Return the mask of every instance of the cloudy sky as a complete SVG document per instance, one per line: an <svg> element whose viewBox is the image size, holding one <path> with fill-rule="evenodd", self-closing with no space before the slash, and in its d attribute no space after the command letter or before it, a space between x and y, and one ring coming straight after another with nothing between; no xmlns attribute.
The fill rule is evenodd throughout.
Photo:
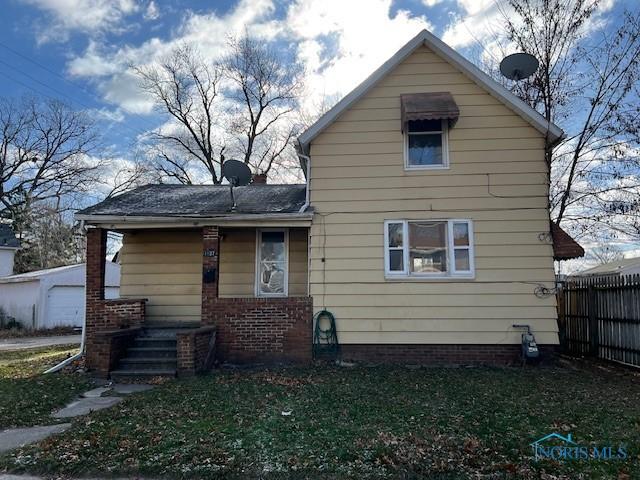
<svg viewBox="0 0 640 480"><path fill-rule="evenodd" d="M81 109L91 109L97 119L102 121L112 147L122 156L138 135L161 124L163 120L153 112L151 103L139 91L136 81L128 72L128 66L144 64L161 57L181 42L194 42L202 53L213 59L224 54L227 37L245 30L290 51L304 63L308 72L306 106L311 109L345 94L421 29L427 28L472 59L480 58L484 46L491 44L492 37L499 28L500 15L495 0L217 0L6 0L3 4L3 28L0 32L0 84L3 95L20 95L26 92L61 98ZM628 6L636 0L607 0L609 14Z"/></svg>

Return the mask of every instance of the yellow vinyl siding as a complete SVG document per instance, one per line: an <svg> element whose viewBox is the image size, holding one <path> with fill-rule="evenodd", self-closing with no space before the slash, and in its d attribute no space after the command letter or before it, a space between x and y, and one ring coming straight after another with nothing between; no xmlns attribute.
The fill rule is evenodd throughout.
<svg viewBox="0 0 640 480"><path fill-rule="evenodd" d="M543 136L518 115L424 46L420 47L311 142L311 202L316 212L311 230L311 260L310 283L315 309L327 308L336 315L341 343L520 343L520 333L512 328L512 323L530 323L540 343L557 343L555 297L539 298L533 293L537 282L553 288L554 280L552 248L548 238L548 183ZM451 218L473 219L476 270L474 279L417 280L413 279L384 280L383 220L397 219L446 219ZM403 138L400 129L400 93L451 92L460 109L460 119L449 131L449 168L441 170L404 171Z"/></svg>
<svg viewBox="0 0 640 480"><path fill-rule="evenodd" d="M220 256L219 297L253 297L255 293L255 246L256 234L254 229L233 229L225 228L222 233L222 240L220 246Z"/></svg>
<svg viewBox="0 0 640 480"><path fill-rule="evenodd" d="M219 293L220 297L255 297L256 234L255 229L239 229L224 229L220 257L220 272ZM289 228L289 296L305 296L307 292L307 229Z"/></svg>
<svg viewBox="0 0 640 480"><path fill-rule="evenodd" d="M308 229L289 229L289 230L289 296L306 296L308 284Z"/></svg>
<svg viewBox="0 0 640 480"><path fill-rule="evenodd" d="M146 311L147 320L151 322L174 322L178 321L199 322L201 317L202 243L201 231L165 231L144 231L125 233L121 253L121 282L120 293L122 297L140 297L148 299Z"/></svg>
<svg viewBox="0 0 640 480"><path fill-rule="evenodd" d="M201 317L202 265L202 235L200 231L144 231L125 233L121 253L121 283L120 292L122 297L147 298L147 319L151 322L199 322ZM224 297L253 297L255 293L255 246L256 232L254 228L221 228L222 239L220 248L219 281L219 296ZM290 228L289 233L289 296L303 296L307 294L307 244L308 230L304 228Z"/></svg>

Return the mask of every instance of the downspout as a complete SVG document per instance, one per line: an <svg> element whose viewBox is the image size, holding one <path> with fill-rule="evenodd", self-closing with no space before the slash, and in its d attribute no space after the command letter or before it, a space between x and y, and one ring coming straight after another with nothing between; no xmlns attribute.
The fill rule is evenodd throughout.
<svg viewBox="0 0 640 480"><path fill-rule="evenodd" d="M45 374L52 373L59 371L72 362L82 357L84 353L85 349L85 341L86 333L85 329L86 325L86 320L82 327L82 333L80 349L78 353L64 360L57 365L49 369L44 372Z"/></svg>
<svg viewBox="0 0 640 480"><path fill-rule="evenodd" d="M302 153L303 149L298 140L298 144L296 147L297 156L306 160L306 176L306 193L304 205L300 208L299 213L302 213L306 211L310 204L310 185L311 177L310 162L311 160L309 156ZM311 261L311 229L309 229L307 251L307 295L310 295L310 283Z"/></svg>
<svg viewBox="0 0 640 480"><path fill-rule="evenodd" d="M304 213L310 204L310 162L311 160L309 156L301 153L297 151L297 157L306 159L306 194L305 201L304 205L300 208L299 213Z"/></svg>
<svg viewBox="0 0 640 480"><path fill-rule="evenodd" d="M81 358L85 351L86 327L86 305L85 308L85 318L82 325L82 329L80 349L78 353L64 360L58 364L51 368L45 371L44 374L54 373L62 369L69 364L76 360ZM82 232L85 228L85 222L83 219L80 223L80 229ZM86 297L86 291L85 293L85 299ZM85 287L86 290L86 284Z"/></svg>

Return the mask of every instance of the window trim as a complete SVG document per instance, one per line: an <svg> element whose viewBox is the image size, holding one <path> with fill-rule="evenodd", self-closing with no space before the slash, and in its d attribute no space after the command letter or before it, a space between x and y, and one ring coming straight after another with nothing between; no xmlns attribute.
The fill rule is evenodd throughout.
<svg viewBox="0 0 640 480"><path fill-rule="evenodd" d="M456 219L390 219L384 221L384 270L385 278L390 280L397 279L438 280L449 279L475 279L475 259L474 236L473 221L470 219ZM449 266L447 272L429 273L411 273L409 267L409 251L410 247L409 230L409 222L422 222L420 221L443 222L447 222L447 259ZM403 271L390 271L389 238L388 225L403 223ZM469 264L470 270L466 271L457 271L455 268L455 248L453 237L453 226L457 223L466 223L468 230L469 242L468 246L456 247L459 249L467 249L469 252Z"/></svg>
<svg viewBox="0 0 640 480"><path fill-rule="evenodd" d="M441 123L441 131L425 132L410 132L407 124L403 137L404 149L404 169L409 171L418 170L436 170L449 169L449 152L448 143L449 139L448 132L449 131L448 120L442 118ZM409 165L409 150L408 143L410 134L440 134L442 138L442 165Z"/></svg>
<svg viewBox="0 0 640 480"><path fill-rule="evenodd" d="M256 228L255 245L255 265L254 288L254 293L256 298L283 297L288 297L289 287L289 228ZM283 293L262 293L260 290L260 272L261 254L260 249L262 232L280 232L284 233L284 261L285 265L284 288Z"/></svg>

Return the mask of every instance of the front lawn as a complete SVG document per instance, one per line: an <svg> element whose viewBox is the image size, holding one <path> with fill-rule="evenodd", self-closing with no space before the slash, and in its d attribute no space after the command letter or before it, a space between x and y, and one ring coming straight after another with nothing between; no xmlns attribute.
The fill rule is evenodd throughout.
<svg viewBox="0 0 640 480"><path fill-rule="evenodd" d="M314 368L246 372L218 371L212 375L171 382L143 394L135 395L116 407L81 419L66 433L35 446L12 452L0 461L7 470L80 475L93 474L163 476L183 478L322 478L421 477L448 479L461 478L608 478L617 479L640 478L640 376L629 373L596 369L588 371L565 368L457 369L359 368L318 367ZM625 461L534 461L529 443L551 432L571 433L574 440L583 445L624 445L630 454Z"/></svg>
<svg viewBox="0 0 640 480"><path fill-rule="evenodd" d="M45 375L41 373L48 368L57 364L68 356L78 352L77 344L6 352L0 352L0 429L38 425L52 424L56 422L50 417L52 410L63 406L88 387L88 383L83 376L60 373Z"/></svg>

